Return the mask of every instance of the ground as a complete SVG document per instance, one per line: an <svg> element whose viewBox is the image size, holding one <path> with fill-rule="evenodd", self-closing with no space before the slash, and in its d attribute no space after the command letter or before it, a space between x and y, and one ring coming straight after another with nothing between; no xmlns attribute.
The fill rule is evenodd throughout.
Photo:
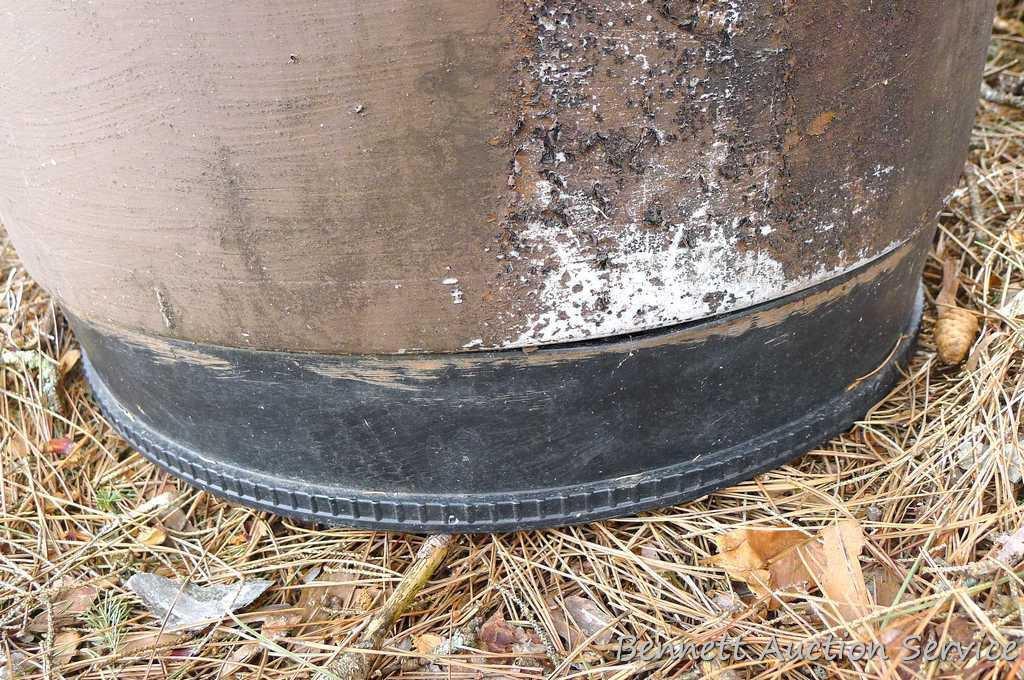
<svg viewBox="0 0 1024 680"><path fill-rule="evenodd" d="M374 677L663 677L781 678L884 677L1006 677L1023 673L1024 657L1012 648L1024 635L1024 512L1021 507L1024 316L1024 117L1020 58L1024 55L1024 5L1005 3L997 20L969 158L960 187L946 200L926 274L925 322L916 352L900 384L852 430L785 467L685 505L590 525L495 536L454 538L448 555L372 655ZM100 414L80 372L75 340L50 297L29 278L6 238L0 244L0 326L5 354L0 419L0 647L4 677L157 678L288 678L338 675L340 651L351 644L413 565L426 537L304 525L243 508L188 488L149 463L116 434ZM155 573L199 586L248 584L254 601L183 632L167 632L172 621L126 585L135 572ZM943 260L950 257L960 271L957 304L977 317L981 329L963 365L943 366L936 357L934 330ZM632 639L699 647L629 658ZM931 637L947 652L913 655ZM693 657L701 644L722 642L702 659Z"/></svg>

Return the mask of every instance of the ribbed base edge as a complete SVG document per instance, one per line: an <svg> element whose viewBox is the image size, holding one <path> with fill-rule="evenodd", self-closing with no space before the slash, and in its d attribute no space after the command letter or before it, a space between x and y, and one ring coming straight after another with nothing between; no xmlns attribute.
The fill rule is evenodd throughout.
<svg viewBox="0 0 1024 680"><path fill-rule="evenodd" d="M497 532L579 523L620 516L693 499L782 465L850 427L891 389L911 350L921 316L922 298L919 290L913 313L900 342L882 366L806 415L748 441L684 463L602 482L527 492L429 496L397 493L334 494L330 497L298 490L266 476L208 460L145 426L115 398L86 355L83 359L86 375L104 415L145 457L195 486L247 506L307 521L406 532L443 533Z"/></svg>

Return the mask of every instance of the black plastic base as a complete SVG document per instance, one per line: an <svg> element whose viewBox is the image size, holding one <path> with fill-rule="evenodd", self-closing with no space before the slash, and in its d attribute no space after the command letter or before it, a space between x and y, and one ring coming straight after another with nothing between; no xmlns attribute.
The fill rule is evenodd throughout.
<svg viewBox="0 0 1024 680"><path fill-rule="evenodd" d="M918 240L855 272L803 292L757 308L639 336L541 349L443 355L341 356L244 350L144 336L71 319L86 354L86 373L106 414L124 436L155 462L204 489L257 508L321 522L406 531L447 532L499 531L591 521L691 499L780 465L848 427L890 389L911 346L921 312L918 278L926 242Z"/></svg>

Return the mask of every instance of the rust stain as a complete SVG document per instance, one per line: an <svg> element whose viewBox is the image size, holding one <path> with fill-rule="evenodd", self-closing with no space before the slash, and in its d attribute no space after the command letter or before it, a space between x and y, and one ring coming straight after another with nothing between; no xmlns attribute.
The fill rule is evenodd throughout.
<svg viewBox="0 0 1024 680"><path fill-rule="evenodd" d="M815 136L820 136L824 134L833 121L837 116L836 111L824 111L815 117L808 126L806 131L808 135Z"/></svg>

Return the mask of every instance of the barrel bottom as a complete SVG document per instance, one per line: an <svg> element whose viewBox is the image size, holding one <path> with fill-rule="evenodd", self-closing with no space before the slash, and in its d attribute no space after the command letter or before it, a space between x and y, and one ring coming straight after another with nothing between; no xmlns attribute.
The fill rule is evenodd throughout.
<svg viewBox="0 0 1024 680"><path fill-rule="evenodd" d="M70 318L83 347L85 371L99 404L114 426L148 458L198 487L249 506L307 520L380 529L431 532L501 531L592 521L692 499L776 467L849 427L892 387L910 351L921 315L920 271L928 243L924 235L860 269L800 293L736 313L640 335L535 349L453 354L349 356L227 348L145 335Z"/></svg>

